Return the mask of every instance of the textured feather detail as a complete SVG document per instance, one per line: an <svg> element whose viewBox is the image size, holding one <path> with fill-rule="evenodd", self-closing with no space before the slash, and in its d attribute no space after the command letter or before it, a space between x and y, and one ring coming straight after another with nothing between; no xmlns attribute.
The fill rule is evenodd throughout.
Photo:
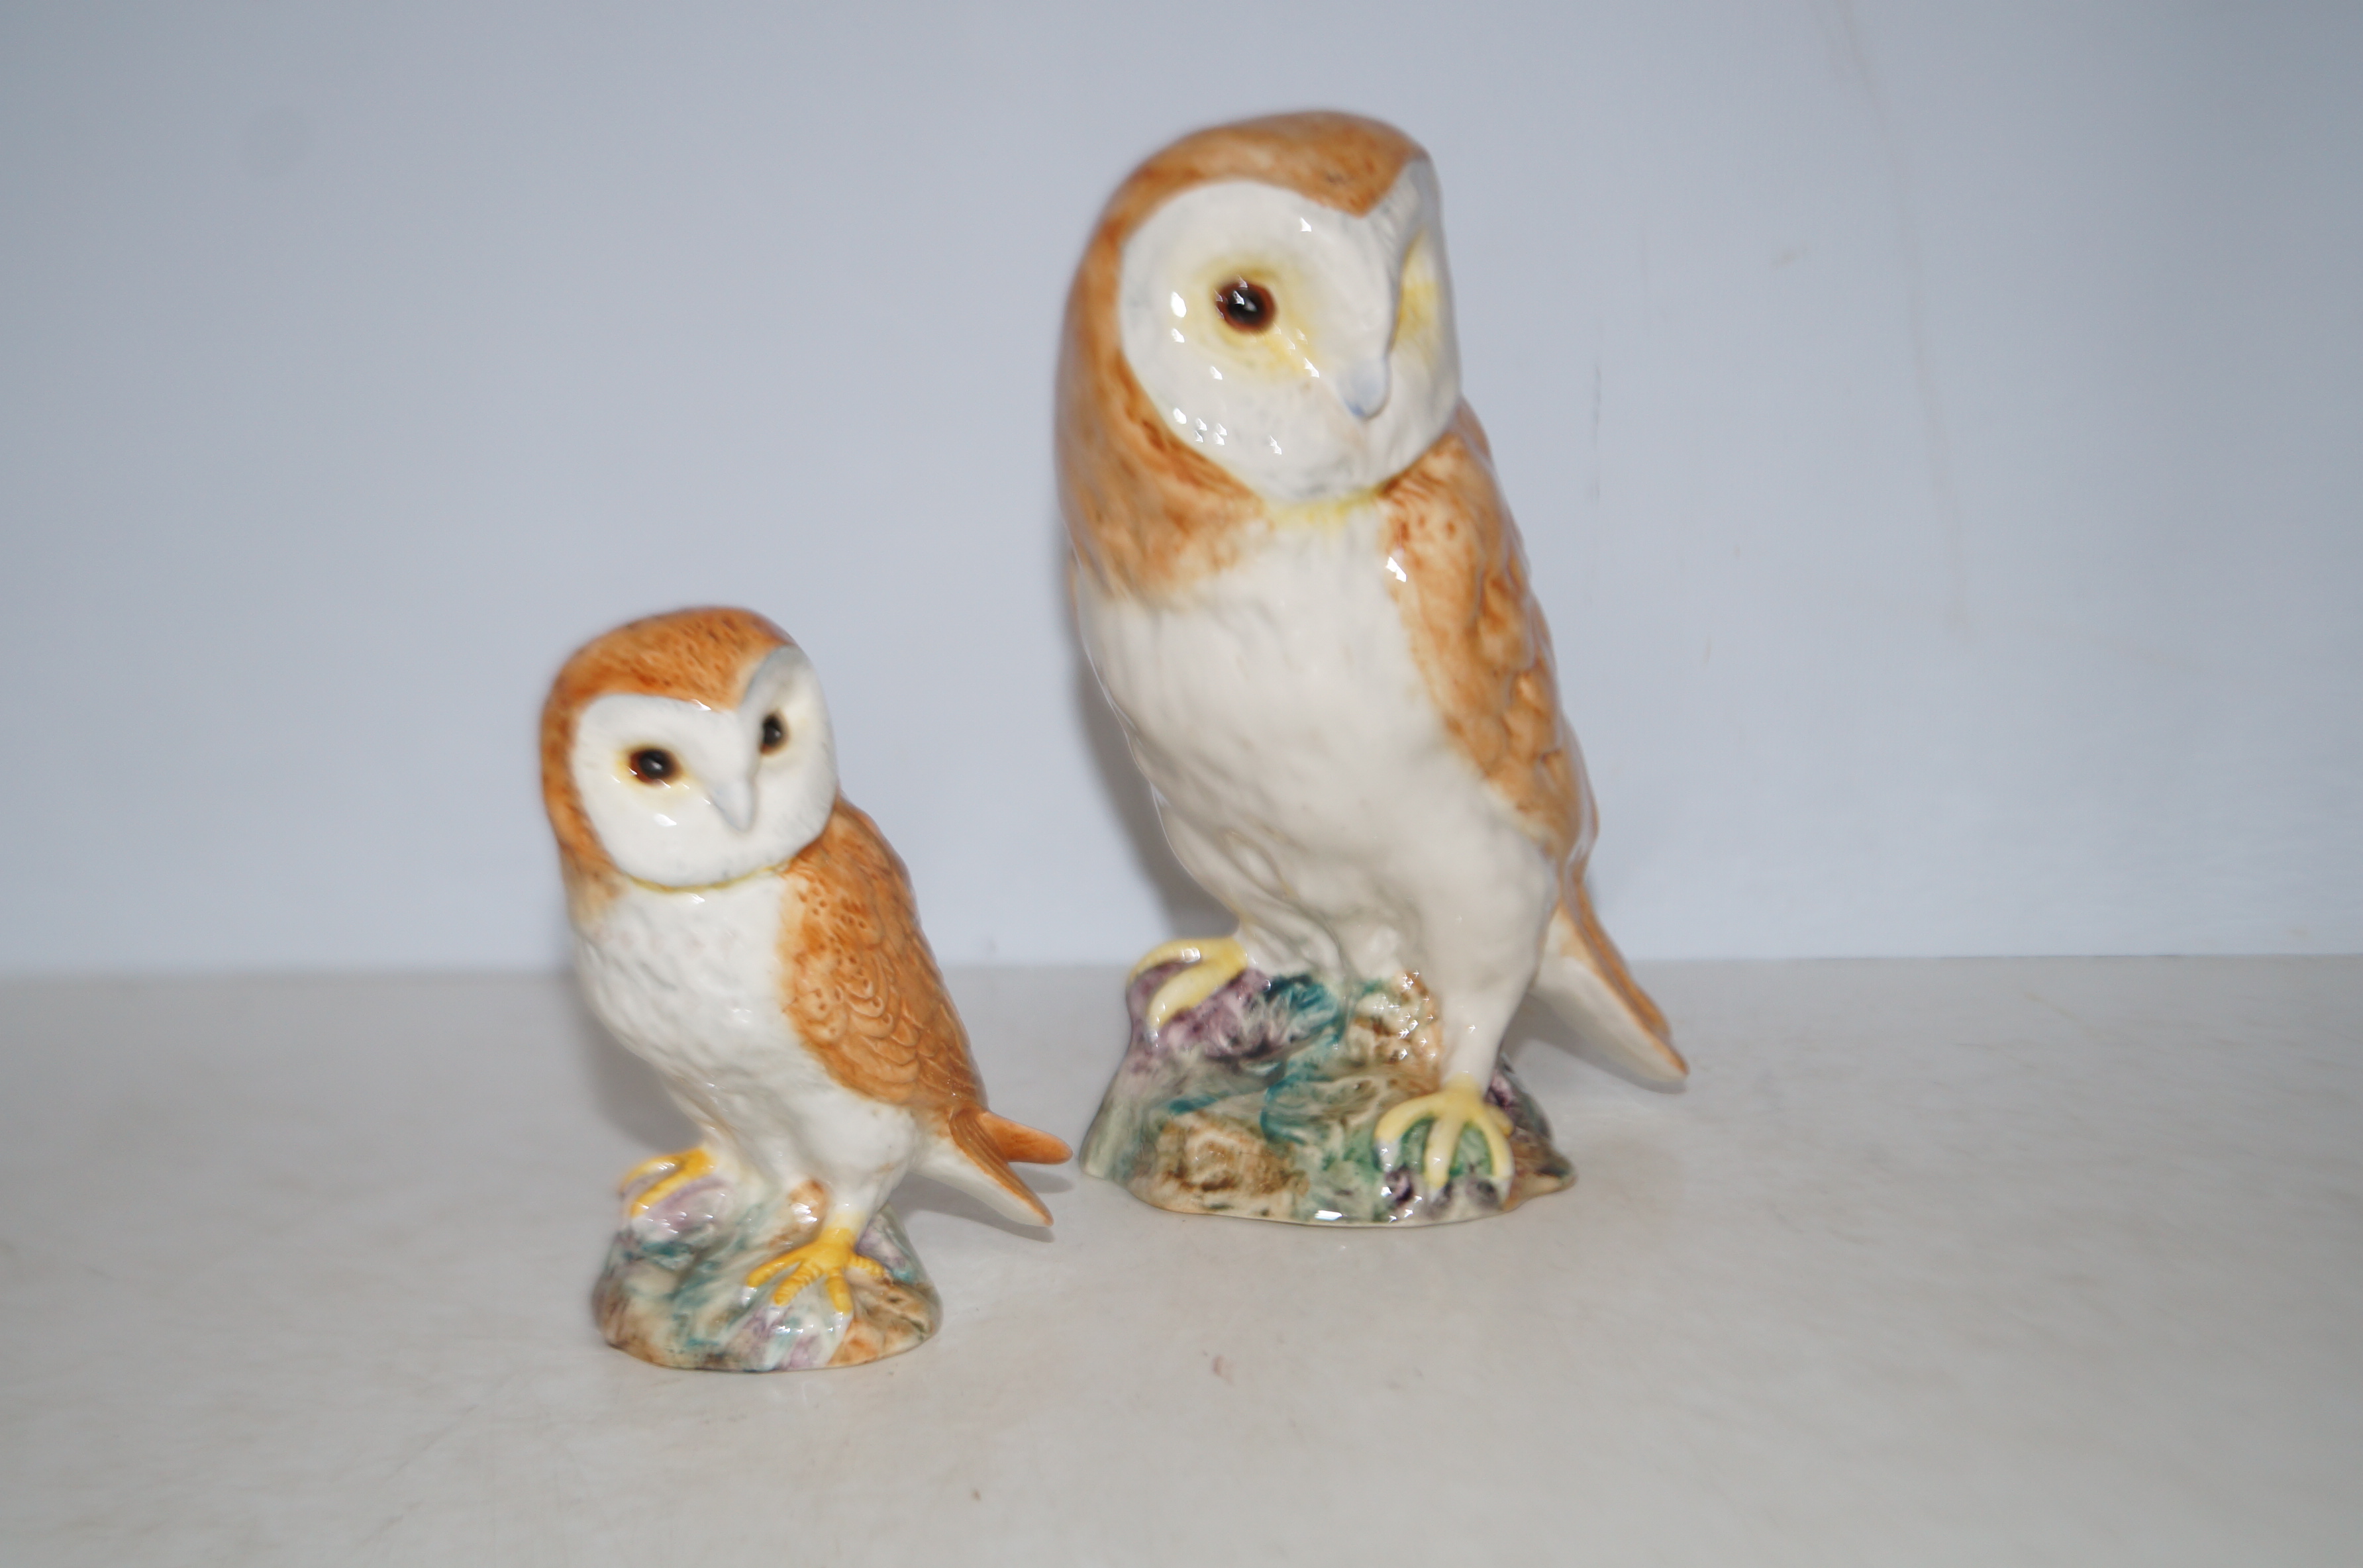
<svg viewBox="0 0 2363 1568"><path fill-rule="evenodd" d="M838 1083L860 1095L916 1109L982 1109L983 1100L964 1031L919 925L906 870L867 816L840 799L822 833L783 868L791 910L782 928L783 1005L800 1037Z"/></svg>
<svg viewBox="0 0 2363 1568"><path fill-rule="evenodd" d="M1410 469L1384 488L1391 584L1414 654L1449 735L1560 868L1561 898L1549 929L1535 988L1579 1032L1651 1081L1677 1082L1688 1075L1662 1013L1635 980L1592 909L1583 874L1597 820L1579 749L1560 712L1548 630L1529 584L1520 539L1492 469L1489 447L1474 414L1463 403L1451 428Z"/></svg>
<svg viewBox="0 0 2363 1568"><path fill-rule="evenodd" d="M1051 1215L1039 1199L1015 1173L982 1109L971 1104L952 1113L947 1128L950 1141L967 1160L1036 1217L1042 1225L1051 1224ZM1059 1147L1060 1160L1068 1156L1065 1145L1045 1134L1019 1129ZM1009 1128L1018 1125L993 1118Z"/></svg>
<svg viewBox="0 0 2363 1568"><path fill-rule="evenodd" d="M1448 734L1555 861L1577 860L1589 849L1592 809L1579 752L1560 714L1548 631L1529 586L1519 536L1497 486L1481 427L1464 403L1452 425L1420 459L1383 489L1390 586L1405 625L1414 656Z"/></svg>
<svg viewBox="0 0 2363 1568"><path fill-rule="evenodd" d="M1061 1139L988 1111L979 1112L980 1121L1000 1154L1006 1160L1020 1163L1052 1165L1063 1163L1071 1157L1071 1150Z"/></svg>

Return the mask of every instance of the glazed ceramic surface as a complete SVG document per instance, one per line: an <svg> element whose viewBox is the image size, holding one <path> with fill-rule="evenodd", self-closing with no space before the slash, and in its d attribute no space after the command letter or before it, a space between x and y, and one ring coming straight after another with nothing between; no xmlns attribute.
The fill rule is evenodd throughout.
<svg viewBox="0 0 2363 1568"><path fill-rule="evenodd" d="M1504 1062L1486 1088L1485 1102L1505 1119L1512 1162L1507 1180L1493 1167L1488 1141L1476 1127L1461 1130L1440 1182L1420 1182L1432 1123L1406 1130L1399 1162L1380 1157L1381 1122L1387 1112L1437 1086L1434 1005L1415 980L1363 984L1348 998L1307 974L1276 977L1248 969L1202 1003L1152 1030L1146 1017L1154 996L1182 966L1175 960L1142 971L1127 988L1131 1044L1082 1146L1082 1167L1165 1209L1312 1223L1393 1224L1468 1219L1498 1212L1572 1181L1573 1168L1552 1146L1548 1121Z"/></svg>
<svg viewBox="0 0 2363 1568"><path fill-rule="evenodd" d="M1008 1164L1065 1160L1064 1143L988 1111L962 1030L919 926L904 869L869 819L839 798L827 710L808 659L775 626L745 611L712 609L649 618L594 639L562 668L545 708L541 739L545 794L567 881L581 982L593 1008L621 1042L653 1066L702 1136L697 1146L651 1160L627 1177L627 1209L594 1299L610 1342L660 1364L754 1370L849 1364L911 1348L935 1331L939 1304L884 1200L905 1172L923 1170L1019 1220L1048 1225L1050 1216Z"/></svg>
<svg viewBox="0 0 2363 1568"><path fill-rule="evenodd" d="M1059 384L1059 468L1083 642L1155 794L1176 857L1239 920L1236 935L1154 954L1136 975L1164 972L1090 1147L1104 1173L1141 1171L1146 1061L1159 1077L1237 1068L1241 1057L1190 1019L1247 974L1309 981L1342 1014L1415 981L1432 1047L1358 1082L1368 1103L1327 1132L1375 1163L1375 1179L1437 1198L1460 1177L1452 1152L1468 1133L1480 1139L1495 1209L1545 1179L1512 1166L1518 1132L1521 1099L1497 1071L1502 1034L1525 995L1537 991L1636 1075L1670 1083L1687 1072L1664 1021L1592 915L1582 878L1594 824L1579 751L1560 715L1548 635L1476 417L1462 402L1437 182L1424 151L1391 127L1317 113L1247 122L1190 136L1148 160L1112 197L1070 293ZM1267 1114L1252 1119L1276 1164L1300 1172L1303 1141ZM1265 989L1263 1004L1300 1012L1298 992ZM1349 1218L1402 1218L1353 1198ZM1473 1199L1426 1208L1471 1213Z"/></svg>
<svg viewBox="0 0 2363 1568"><path fill-rule="evenodd" d="M719 1186L677 1192L618 1230L594 1293L594 1313L608 1342L657 1364L693 1369L768 1371L856 1364L910 1350L934 1334L941 1320L940 1298L919 1264L890 1206L880 1207L859 1239L855 1253L878 1267L848 1269L851 1310L839 1310L826 1287L800 1289L786 1299L747 1285L747 1278L782 1253L815 1242L825 1224L816 1204L782 1194L734 1204L722 1202Z"/></svg>

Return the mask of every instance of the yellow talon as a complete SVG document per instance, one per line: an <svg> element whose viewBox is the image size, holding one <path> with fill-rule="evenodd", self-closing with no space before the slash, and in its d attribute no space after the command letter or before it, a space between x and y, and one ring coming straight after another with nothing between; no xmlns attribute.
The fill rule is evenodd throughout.
<svg viewBox="0 0 2363 1568"><path fill-rule="evenodd" d="M1197 963L1202 961L1209 951L1216 949L1226 944L1235 948L1238 945L1233 938L1180 938L1160 944L1141 957L1130 971L1129 979L1135 979L1150 969L1176 962Z"/></svg>
<svg viewBox="0 0 2363 1568"><path fill-rule="evenodd" d="M686 1185L711 1173L715 1167L714 1156L703 1145L672 1154L659 1155L640 1163L625 1175L617 1190L627 1193L641 1181L656 1178L634 1198L628 1211L633 1218L641 1215Z"/></svg>
<svg viewBox="0 0 2363 1568"><path fill-rule="evenodd" d="M1475 1125L1486 1142L1492 1176L1497 1184L1508 1181L1514 1170L1514 1156L1506 1136L1510 1126L1508 1116L1486 1101L1473 1077L1460 1073L1450 1078L1440 1091L1406 1099L1384 1113L1374 1131L1381 1168L1392 1170L1401 1140L1413 1125L1423 1120L1434 1119L1426 1141L1422 1172L1423 1191L1439 1191L1449 1179L1451 1163L1464 1128Z"/></svg>
<svg viewBox="0 0 2363 1568"><path fill-rule="evenodd" d="M1152 1034L1171 1018L1198 1005L1248 968L1248 960L1241 944L1235 937L1171 940L1151 950L1135 966L1130 977L1135 978L1150 969L1181 960L1190 966L1163 981L1148 1004L1146 1025Z"/></svg>
<svg viewBox="0 0 2363 1568"><path fill-rule="evenodd" d="M749 1287L758 1289L784 1272L787 1275L771 1294L773 1304L785 1304L815 1282L826 1281L832 1308L840 1313L852 1312L852 1296L844 1274L850 1267L882 1279L890 1277L887 1268L853 1250L860 1232L840 1225L829 1225L813 1242L783 1252L748 1274L745 1282Z"/></svg>

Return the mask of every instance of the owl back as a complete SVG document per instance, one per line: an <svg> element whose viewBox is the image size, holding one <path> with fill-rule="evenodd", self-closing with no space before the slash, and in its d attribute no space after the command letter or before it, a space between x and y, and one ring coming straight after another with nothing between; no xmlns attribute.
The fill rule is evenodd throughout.
<svg viewBox="0 0 2363 1568"><path fill-rule="evenodd" d="M787 916L778 931L782 1005L798 1035L843 1086L872 1099L918 1108L949 1110L982 1102L964 1030L922 931L906 870L868 816L840 799L823 833L783 869Z"/></svg>

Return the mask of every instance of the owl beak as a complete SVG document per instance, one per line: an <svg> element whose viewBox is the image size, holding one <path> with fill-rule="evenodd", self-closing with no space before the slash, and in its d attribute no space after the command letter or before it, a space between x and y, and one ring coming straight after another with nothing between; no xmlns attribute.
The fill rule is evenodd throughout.
<svg viewBox="0 0 2363 1568"><path fill-rule="evenodd" d="M1359 421L1368 422L1385 410L1392 390L1391 356L1400 326L1405 288L1403 273L1421 231L1415 213L1405 211L1386 218L1380 227L1389 235L1372 259L1383 272L1383 295L1374 285L1370 293L1385 301L1383 311L1357 321L1344 337L1360 352L1331 374L1334 389L1348 411ZM1370 282L1376 286L1382 281L1374 275Z"/></svg>
<svg viewBox="0 0 2363 1568"><path fill-rule="evenodd" d="M709 798L733 831L744 833L752 825L755 813L755 801L751 779L736 779L715 783L709 790Z"/></svg>
<svg viewBox="0 0 2363 1568"><path fill-rule="evenodd" d="M1391 389L1391 374L1387 358L1383 352L1375 358L1348 367L1335 379L1337 393L1348 410L1358 420L1368 421L1382 410L1388 400Z"/></svg>
<svg viewBox="0 0 2363 1568"><path fill-rule="evenodd" d="M1399 277L1388 281L1383 315L1376 313L1353 323L1350 328L1339 334L1340 363L1330 371L1334 391L1348 412L1359 421L1368 422L1385 409L1391 392L1390 352L1397 327L1402 293Z"/></svg>

